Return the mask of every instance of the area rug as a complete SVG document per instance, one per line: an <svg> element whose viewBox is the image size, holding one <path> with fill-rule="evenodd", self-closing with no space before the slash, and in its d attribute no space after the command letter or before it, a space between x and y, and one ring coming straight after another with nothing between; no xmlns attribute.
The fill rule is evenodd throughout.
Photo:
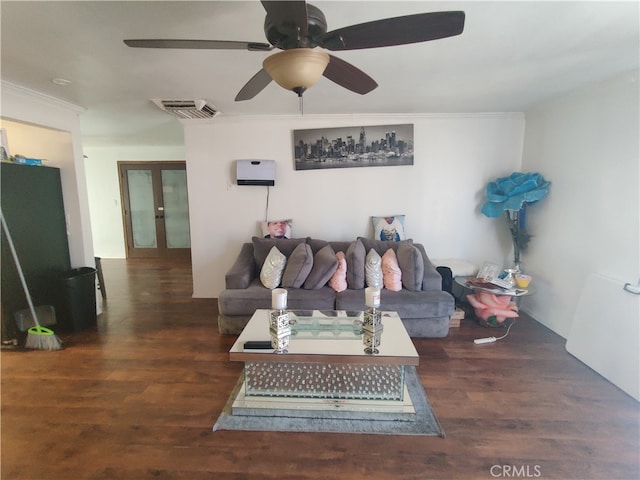
<svg viewBox="0 0 640 480"><path fill-rule="evenodd" d="M242 384L242 375L239 380L222 412L213 427L213 431L228 430L290 432L316 432L395 435L434 436L439 436L444 438L445 434L430 404L424 389L414 367L405 367L405 381L416 411L415 421L334 419L328 418L301 418L266 416L233 415L231 407Z"/></svg>

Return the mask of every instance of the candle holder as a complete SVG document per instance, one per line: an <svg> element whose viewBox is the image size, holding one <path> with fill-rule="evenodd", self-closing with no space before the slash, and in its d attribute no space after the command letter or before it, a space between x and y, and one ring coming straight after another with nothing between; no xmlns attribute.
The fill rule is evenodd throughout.
<svg viewBox="0 0 640 480"><path fill-rule="evenodd" d="M381 317L381 312L378 308L380 304L380 289L369 287L365 291L365 302L368 308L364 311L362 328L364 349L365 353L370 354L379 354L378 348L381 343L381 338L383 327Z"/></svg>
<svg viewBox="0 0 640 480"><path fill-rule="evenodd" d="M367 354L378 354L379 352L378 348L381 344L381 338L383 330L383 327L381 319L381 313L378 309L371 307L364 312L364 316L362 328L364 351Z"/></svg>
<svg viewBox="0 0 640 480"><path fill-rule="evenodd" d="M271 344L274 349L274 353L282 354L287 352L291 334L291 328L289 320L289 314L286 309L287 301L287 291L284 289L274 289L272 292L272 309L269 318L269 327L271 339Z"/></svg>

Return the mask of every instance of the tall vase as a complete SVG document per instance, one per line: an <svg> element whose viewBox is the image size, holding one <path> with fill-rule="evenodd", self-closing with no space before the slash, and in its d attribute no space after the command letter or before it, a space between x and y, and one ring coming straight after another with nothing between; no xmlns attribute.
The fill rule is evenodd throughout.
<svg viewBox="0 0 640 480"><path fill-rule="evenodd" d="M526 231L525 221L526 217L526 207L524 206L519 210L505 210L505 217L506 217L511 235L514 251L514 261L511 269L516 272L520 272L520 258L521 252L525 247L530 237Z"/></svg>
<svg viewBox="0 0 640 480"><path fill-rule="evenodd" d="M512 268L515 272L520 272L520 247L518 241L516 237L512 237L513 244L514 248L514 262Z"/></svg>

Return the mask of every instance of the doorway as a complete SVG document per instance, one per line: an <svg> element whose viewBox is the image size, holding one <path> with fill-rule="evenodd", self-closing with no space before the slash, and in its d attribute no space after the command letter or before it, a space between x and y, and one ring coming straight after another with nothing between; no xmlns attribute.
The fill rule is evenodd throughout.
<svg viewBox="0 0 640 480"><path fill-rule="evenodd" d="M186 170L186 162L130 162L120 161L118 165L127 258L190 258L190 236Z"/></svg>

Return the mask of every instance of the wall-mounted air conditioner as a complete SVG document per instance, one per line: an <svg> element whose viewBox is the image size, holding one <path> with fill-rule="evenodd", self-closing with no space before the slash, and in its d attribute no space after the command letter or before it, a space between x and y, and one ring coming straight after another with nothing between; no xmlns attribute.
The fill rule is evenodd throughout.
<svg viewBox="0 0 640 480"><path fill-rule="evenodd" d="M212 118L220 113L204 99L192 100L172 100L152 99L152 102L158 106L162 110L181 119L195 119Z"/></svg>
<svg viewBox="0 0 640 480"><path fill-rule="evenodd" d="M236 171L237 185L270 186L275 186L275 160L236 160Z"/></svg>

